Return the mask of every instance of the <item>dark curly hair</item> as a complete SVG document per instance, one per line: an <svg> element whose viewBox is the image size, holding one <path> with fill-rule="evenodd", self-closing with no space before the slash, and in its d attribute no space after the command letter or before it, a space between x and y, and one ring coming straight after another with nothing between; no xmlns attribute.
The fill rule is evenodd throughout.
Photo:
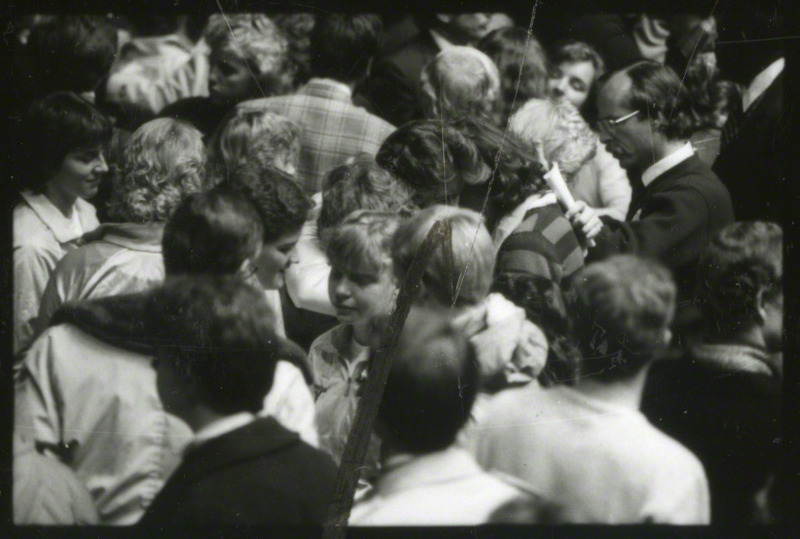
<svg viewBox="0 0 800 539"><path fill-rule="evenodd" d="M697 292L708 330L718 335L730 337L735 335L756 322L758 315L758 294L765 294L769 297L782 292L782 229L778 224L770 222L737 222L723 229L711 241L706 252L701 256L698 269Z"/></svg>
<svg viewBox="0 0 800 539"><path fill-rule="evenodd" d="M506 132L497 126L472 119L464 119L454 123L475 145L482 159L492 172L485 183L466 186L462 194L461 205L485 214L487 229L493 231L498 220L511 212L531 195L549 189L543 177L547 170L537 157L517 136L510 132Z"/></svg>
<svg viewBox="0 0 800 539"><path fill-rule="evenodd" d="M489 172L473 142L450 123L433 120L417 120L408 123L399 128L386 139L377 152L375 159L378 164L414 190L413 200L421 209L438 203L454 204L466 184L483 183L488 177Z"/></svg>
<svg viewBox="0 0 800 539"><path fill-rule="evenodd" d="M492 291L501 293L508 299L525 310L528 319L542 329L548 341L548 355L546 364L538 379L545 386L560 384L572 384L579 373L580 353L574 341L573 330L564 296L559 286L550 279L539 276L524 275L520 276L497 275Z"/></svg>
<svg viewBox="0 0 800 539"><path fill-rule="evenodd" d="M286 235L300 230L305 222L312 205L311 201L291 176L273 167L263 165L257 162L249 162L236 169L218 183L218 187L240 192L246 195L255 206L264 226L264 243L272 243Z"/></svg>
<svg viewBox="0 0 800 539"><path fill-rule="evenodd" d="M294 75L293 86L297 88L306 83L311 77L311 68L310 35L315 23L315 15L311 13L281 13L269 16L288 39L289 49L289 58L293 68Z"/></svg>

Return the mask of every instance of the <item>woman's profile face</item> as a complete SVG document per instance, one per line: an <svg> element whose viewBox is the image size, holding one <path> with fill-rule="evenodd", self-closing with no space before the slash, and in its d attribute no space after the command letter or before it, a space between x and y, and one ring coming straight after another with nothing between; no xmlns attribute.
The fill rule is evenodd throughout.
<svg viewBox="0 0 800 539"><path fill-rule="evenodd" d="M108 166L105 160L105 148L101 146L73 150L65 156L59 168L55 170L47 183L48 189L56 191L64 195L68 198L75 198L90 199L97 193L101 182L105 177L109 170Z"/></svg>
<svg viewBox="0 0 800 539"><path fill-rule="evenodd" d="M583 105L588 97L595 78L596 71L593 65L590 61L582 61L580 62L563 62L553 69L549 75L548 82L548 92L554 97L564 97L573 104L576 108L580 109Z"/></svg>

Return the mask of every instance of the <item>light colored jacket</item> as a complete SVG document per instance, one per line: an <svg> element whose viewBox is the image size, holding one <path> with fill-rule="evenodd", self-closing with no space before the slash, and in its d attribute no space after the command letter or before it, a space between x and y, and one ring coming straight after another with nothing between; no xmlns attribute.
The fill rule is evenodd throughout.
<svg viewBox="0 0 800 539"><path fill-rule="evenodd" d="M155 372L151 365L152 357L142 352L111 345L70 323L63 323L49 328L33 343L22 364L16 383L15 430L27 440L51 443L78 441L70 466L89 491L103 524L131 524L137 522L179 462L183 448L193 435L186 423L164 411L157 392ZM298 367L279 360L272 388L265 398L265 406L260 415L272 415L288 428L300 433L304 440L314 446L318 444L312 395ZM112 323L114 316L121 318L121 310L98 310L96 319ZM126 330L136 339L136 324L128 320L129 316L116 325L131 324ZM90 311L77 313L83 321L90 319ZM121 298L106 298L100 302L120 302ZM108 337L113 331L104 328Z"/></svg>
<svg viewBox="0 0 800 539"><path fill-rule="evenodd" d="M703 466L689 450L651 425L639 410L584 394L574 388L563 386L544 388L531 384L525 387L499 392L485 408L482 421L469 427L469 436L477 460L484 468L511 475L532 486L556 510L554 520L561 523L591 523L620 524L655 523L678 525L708 524L710 515L709 490Z"/></svg>
<svg viewBox="0 0 800 539"><path fill-rule="evenodd" d="M473 526L489 522L495 512L503 506L512 502L528 500L533 504L535 499L531 494L492 474L483 471L466 451L455 448L449 448L443 451L418 456L402 455L389 459L384 466L374 488L370 491L353 507L348 524L352 526Z"/></svg>
<svg viewBox="0 0 800 539"><path fill-rule="evenodd" d="M35 324L38 335L48 327L50 318L62 304L69 302L143 291L160 284L164 279L164 266L161 251L163 224L106 223L92 233L100 237L65 255L52 273L42 297L38 317Z"/></svg>
<svg viewBox="0 0 800 539"><path fill-rule="evenodd" d="M82 234L92 231L99 226L94 206L80 198L76 200L73 210L77 215L80 227L76 230L72 221L68 219L43 195L25 191L22 195L23 201L13 209L13 222L14 308L14 354L20 353L30 341L34 332L33 323L39 312L40 301L51 273L60 259L79 246Z"/></svg>

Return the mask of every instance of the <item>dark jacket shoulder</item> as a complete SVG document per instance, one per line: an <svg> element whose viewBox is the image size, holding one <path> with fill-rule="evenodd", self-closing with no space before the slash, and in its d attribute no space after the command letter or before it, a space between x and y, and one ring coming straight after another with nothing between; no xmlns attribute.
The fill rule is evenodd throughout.
<svg viewBox="0 0 800 539"><path fill-rule="evenodd" d="M299 439L298 435L284 428L271 417L258 419L240 428L211 440L188 452L181 464L156 498L142 521L143 525L189 526L206 524L240 526L267 525L321 525L332 496L337 470L330 457Z"/></svg>

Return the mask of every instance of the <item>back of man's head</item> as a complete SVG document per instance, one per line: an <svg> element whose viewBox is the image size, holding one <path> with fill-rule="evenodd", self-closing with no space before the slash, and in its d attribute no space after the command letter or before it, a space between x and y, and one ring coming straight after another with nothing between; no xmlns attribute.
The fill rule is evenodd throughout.
<svg viewBox="0 0 800 539"><path fill-rule="evenodd" d="M591 376L593 380L608 382L624 380L634 376L653 359L653 354L668 343L671 335L668 329L672 321L675 308L676 287L667 268L653 260L644 259L631 255L618 255L603 261L588 265L575 285L576 297L573 316L573 325L582 357L580 369L582 377Z"/></svg>
<svg viewBox="0 0 800 539"><path fill-rule="evenodd" d="M262 409L264 397L271 387L276 363L280 352L279 342L272 328L274 317L262 291L243 283L239 277L199 276L181 276L169 279L160 287L151 293L146 304L146 331L155 344L157 361L169 363L168 368L180 382L170 385L170 389L192 387L196 405L204 405L220 415L230 415L244 411L255 413ZM166 406L175 401L184 402L185 395L162 395Z"/></svg>
<svg viewBox="0 0 800 539"><path fill-rule="evenodd" d="M394 358L378 413L378 432L398 451L421 454L442 450L451 445L468 418L476 395L479 378L477 362L472 347L464 336L454 330L433 311L414 306L408 316L394 352Z"/></svg>
<svg viewBox="0 0 800 539"><path fill-rule="evenodd" d="M330 14L317 19L310 36L311 68L313 77L328 78L347 83L358 81L365 75L370 61L378 52L378 36L382 27L381 17L373 14Z"/></svg>
<svg viewBox="0 0 800 539"><path fill-rule="evenodd" d="M221 275L236 274L247 259L252 259L257 255L263 241L263 229L260 218L253 205L244 194L218 188L212 190L193 194L184 199L171 216L165 227L162 242L162 253L167 277L183 274L216 274Z"/></svg>
<svg viewBox="0 0 800 539"><path fill-rule="evenodd" d="M457 46L443 50L423 68L420 76L421 96L426 117L434 119L443 118L453 120L471 117L479 117L491 122L491 114L496 107L496 103L500 98L500 79L498 70L494 63L486 54L472 47Z"/></svg>
<svg viewBox="0 0 800 539"><path fill-rule="evenodd" d="M782 293L782 229L778 224L769 222L737 222L726 227L713 238L699 263L698 272L698 295L701 300L700 306L710 331L721 337L734 337L750 329L758 322L760 301L771 299Z"/></svg>

